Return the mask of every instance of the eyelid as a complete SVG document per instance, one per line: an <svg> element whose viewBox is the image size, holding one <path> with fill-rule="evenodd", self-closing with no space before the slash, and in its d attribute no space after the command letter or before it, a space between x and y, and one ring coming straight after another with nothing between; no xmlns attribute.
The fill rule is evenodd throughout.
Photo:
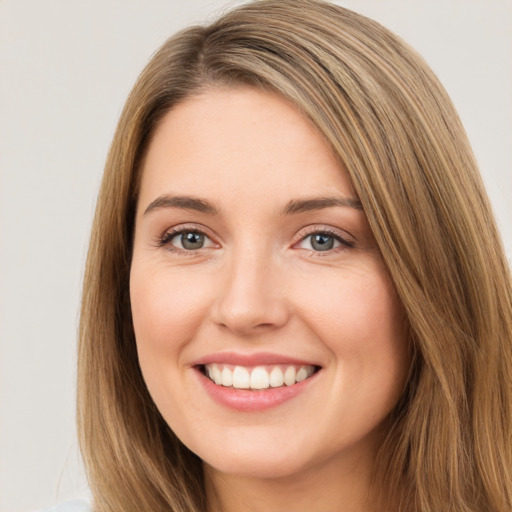
<svg viewBox="0 0 512 512"><path fill-rule="evenodd" d="M210 230L203 225L195 223L183 223L168 228L159 235L155 241L155 245L160 248L164 248L171 252L186 254L197 254L204 249L219 248L220 244L217 240L216 236L212 234ZM327 225L315 224L302 228L297 234L291 244L292 248L300 248L297 246L308 237L314 234L325 234L331 236L341 243L339 246L326 251L315 251L311 249L301 249L314 253L318 256L326 255L350 249L355 247L356 238L347 231ZM171 239L185 232L195 232L203 235L210 240L212 245L193 250L189 250L173 246L170 243Z"/></svg>
<svg viewBox="0 0 512 512"><path fill-rule="evenodd" d="M327 225L316 224L314 225L307 226L299 231L292 245L294 249L309 236L316 234L325 234L331 236L340 242L341 245L325 252L306 249L302 250L308 250L316 255L327 255L349 249L354 248L356 244L356 238L347 231Z"/></svg>
<svg viewBox="0 0 512 512"><path fill-rule="evenodd" d="M201 224L191 223L183 223L168 228L156 238L156 247L164 248L171 252L186 254L196 254L205 249L209 249L213 247L219 247L220 245L216 240L215 236L211 234L211 231ZM212 245L194 250L189 250L170 245L171 240L175 237L186 232L190 232L202 234L209 240L210 240Z"/></svg>

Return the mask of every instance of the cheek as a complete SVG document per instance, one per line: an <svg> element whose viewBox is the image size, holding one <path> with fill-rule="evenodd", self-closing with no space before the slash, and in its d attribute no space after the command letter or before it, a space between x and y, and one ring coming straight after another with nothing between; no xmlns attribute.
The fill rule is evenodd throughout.
<svg viewBox="0 0 512 512"><path fill-rule="evenodd" d="M156 269L134 258L130 278L130 294L134 329L139 363L148 391L168 424L178 431L187 431L187 416L182 406L190 401L187 397L188 390L186 384L187 366L184 365L186 348L202 326L210 300L209 288L200 275L189 273L178 273L166 267Z"/></svg>
<svg viewBox="0 0 512 512"><path fill-rule="evenodd" d="M330 352L333 371L329 373L331 379L328 386L331 391L327 401L333 405L330 413L331 423L344 425L344 439L356 439L364 433L375 429L395 406L403 392L409 371L410 359L407 341L405 316L395 291L385 272L346 273L339 279L324 283L326 291L307 295L308 299L305 308L314 312L317 321L309 324ZM339 434L335 433L331 440L334 445L341 442Z"/></svg>
<svg viewBox="0 0 512 512"><path fill-rule="evenodd" d="M153 272L134 262L131 272L130 281L130 292L133 321L139 359L143 372L148 365L159 366L171 359L176 363L183 348L194 335L204 318L205 310L209 301L209 293L204 281L198 282L198 278L191 275L184 276L170 271Z"/></svg>
<svg viewBox="0 0 512 512"><path fill-rule="evenodd" d="M307 283L301 294L301 315L316 335L331 352L331 356L341 371L339 375L344 379L343 386L353 387L356 394L387 388L392 395L401 391L408 371L409 359L406 331L406 321L400 301L386 271L379 261L371 261L367 267L357 269L342 269L338 272L327 272L324 279L317 275L315 280Z"/></svg>
<svg viewBox="0 0 512 512"><path fill-rule="evenodd" d="M351 269L328 272L323 275L316 275L310 281L302 279L303 286L301 291L297 290L294 294L301 297L302 310L308 313L309 318L323 328L335 334L340 334L345 339L357 339L371 332L373 338L381 333L394 329L399 326L403 317L401 306L393 286L386 274L382 271L378 272L371 267L362 269Z"/></svg>

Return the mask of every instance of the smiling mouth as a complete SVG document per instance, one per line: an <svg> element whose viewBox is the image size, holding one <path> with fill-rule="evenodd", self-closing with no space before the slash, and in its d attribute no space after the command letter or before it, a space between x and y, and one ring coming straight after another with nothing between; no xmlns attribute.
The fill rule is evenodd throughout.
<svg viewBox="0 0 512 512"><path fill-rule="evenodd" d="M309 378L317 372L321 368L313 365L292 365L280 364L250 367L226 364L214 363L209 364L200 365L199 370L210 380L220 386L244 390L252 390L259 391L273 388L288 387L301 382Z"/></svg>

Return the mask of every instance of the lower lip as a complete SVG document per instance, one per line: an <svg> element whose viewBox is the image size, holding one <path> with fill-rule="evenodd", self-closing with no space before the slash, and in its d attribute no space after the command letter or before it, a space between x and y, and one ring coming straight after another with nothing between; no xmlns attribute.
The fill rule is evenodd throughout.
<svg viewBox="0 0 512 512"><path fill-rule="evenodd" d="M294 398L305 391L316 377L318 372L305 380L290 386L284 386L276 388L270 388L262 390L249 390L239 389L217 385L204 375L199 369L195 369L200 379L201 383L209 395L218 403L224 406L237 410L246 412L261 411L280 405Z"/></svg>

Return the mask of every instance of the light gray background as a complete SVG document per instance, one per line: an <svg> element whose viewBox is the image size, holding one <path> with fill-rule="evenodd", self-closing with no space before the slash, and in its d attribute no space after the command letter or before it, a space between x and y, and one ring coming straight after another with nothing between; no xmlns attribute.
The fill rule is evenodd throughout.
<svg viewBox="0 0 512 512"><path fill-rule="evenodd" d="M122 105L136 77L153 52L173 32L191 23L209 20L228 6L240 3L221 0L88 0L0 0L0 413L0 510L7 512L28 511L88 492L81 470L74 431L75 359L76 331L83 264L98 185L105 157ZM404 37L422 53L446 86L460 112L476 152L510 256L512 252L512 1L506 0L348 0L337 2L374 18Z"/></svg>

